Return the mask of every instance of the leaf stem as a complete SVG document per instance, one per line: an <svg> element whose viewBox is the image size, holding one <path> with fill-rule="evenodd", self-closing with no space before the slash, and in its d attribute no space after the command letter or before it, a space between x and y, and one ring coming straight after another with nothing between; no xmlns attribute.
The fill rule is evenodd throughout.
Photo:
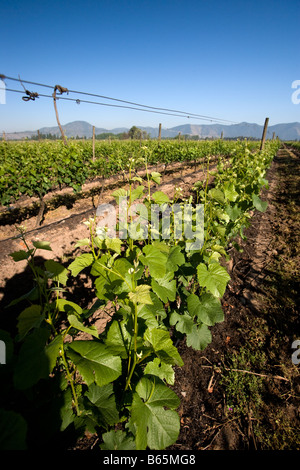
<svg viewBox="0 0 300 470"><path fill-rule="evenodd" d="M66 372L67 378L71 388L73 399L74 404L76 411L77 416L81 415L80 414L79 406L74 384L74 381L70 372L66 357L65 358L65 353L63 347L60 351L60 356L61 354L62 359Z"/></svg>
<svg viewBox="0 0 300 470"><path fill-rule="evenodd" d="M137 309L137 305L135 302L134 319L134 325L133 344L134 348L132 352L133 354L133 362L128 376L127 377L125 387L125 391L127 390L130 385L130 382L137 363L138 362L137 353L137 346L138 326L138 320L137 322L138 316ZM129 356L129 365L131 362L131 356ZM128 369L129 371L129 367L128 365Z"/></svg>
<svg viewBox="0 0 300 470"><path fill-rule="evenodd" d="M112 273L113 274L117 275L119 277L126 283L130 290L132 290L132 287L122 275L112 269L107 267L104 265L100 263L99 264L100 266L106 270Z"/></svg>

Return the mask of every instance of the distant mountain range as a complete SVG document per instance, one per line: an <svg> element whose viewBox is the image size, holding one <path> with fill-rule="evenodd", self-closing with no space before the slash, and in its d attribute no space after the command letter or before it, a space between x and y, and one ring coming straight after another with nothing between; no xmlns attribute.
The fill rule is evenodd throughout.
<svg viewBox="0 0 300 470"><path fill-rule="evenodd" d="M219 138L223 132L223 138L236 138L240 137L261 139L263 126L253 123L242 122L242 123L230 125L212 124L207 125L189 124L181 125L167 129L162 129L161 134L162 138L170 138L175 137L180 133L183 135L199 136L199 138ZM267 138L272 138L274 132L281 140L300 140L300 122L286 123L269 126L267 133ZM62 126L67 137L81 137L92 138L93 126L89 123L85 121L73 121ZM26 131L22 132L7 133L6 138L10 140L19 140L29 138L37 135L37 131ZM129 128L115 128L110 130L95 127L95 134L107 133L120 134L118 133L128 132ZM58 126L52 127L44 127L39 129L40 134L45 134L60 135L60 131ZM158 138L158 128L137 126L142 130L146 131L152 138Z"/></svg>

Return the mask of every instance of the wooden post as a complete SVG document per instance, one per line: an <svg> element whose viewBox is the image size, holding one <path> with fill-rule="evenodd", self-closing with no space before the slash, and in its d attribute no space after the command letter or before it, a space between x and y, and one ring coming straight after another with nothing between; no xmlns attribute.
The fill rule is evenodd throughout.
<svg viewBox="0 0 300 470"><path fill-rule="evenodd" d="M53 97L54 101L54 105L56 116L57 121L62 137L64 144L67 145L67 144L66 140L65 135L62 128L59 120L57 108L56 103L56 95Z"/></svg>
<svg viewBox="0 0 300 470"><path fill-rule="evenodd" d="M93 162L95 159L95 126L93 126L93 139L92 143L93 149Z"/></svg>
<svg viewBox="0 0 300 470"><path fill-rule="evenodd" d="M275 140L275 132L273 132L272 139L273 140Z"/></svg>
<svg viewBox="0 0 300 470"><path fill-rule="evenodd" d="M221 133L221 141L223 138L223 130Z"/></svg>
<svg viewBox="0 0 300 470"><path fill-rule="evenodd" d="M64 144L67 145L67 142L61 125L59 119L58 112L56 104L57 96L56 97L57 91L59 91L61 95L63 92L67 92L67 89L62 87L58 85L57 84L54 88L54 92L52 96L53 96L55 112L57 121L62 137Z"/></svg>
<svg viewBox="0 0 300 470"><path fill-rule="evenodd" d="M6 139L5 131L3 131L3 135L2 140L5 141Z"/></svg>
<svg viewBox="0 0 300 470"><path fill-rule="evenodd" d="M181 132L179 132L178 135L178 141L182 140L181 139Z"/></svg>
<svg viewBox="0 0 300 470"><path fill-rule="evenodd" d="M40 141L40 132L41 131L37 130L38 137L38 141Z"/></svg>
<svg viewBox="0 0 300 470"><path fill-rule="evenodd" d="M261 141L260 150L263 150L264 147L266 134L269 120L269 118L266 118L265 120L263 132Z"/></svg>
<svg viewBox="0 0 300 470"><path fill-rule="evenodd" d="M161 139L161 126L162 126L160 122L159 124L159 129L158 140L160 143Z"/></svg>

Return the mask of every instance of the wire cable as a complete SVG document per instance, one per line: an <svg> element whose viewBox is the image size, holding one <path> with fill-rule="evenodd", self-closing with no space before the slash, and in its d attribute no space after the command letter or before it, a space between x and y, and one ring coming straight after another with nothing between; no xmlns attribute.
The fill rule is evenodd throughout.
<svg viewBox="0 0 300 470"><path fill-rule="evenodd" d="M177 113L175 114L168 114L173 116L184 117L190 118L191 117L209 121L214 122L224 123L225 122L230 123L237 124L237 122L225 119L217 118L205 115L187 112L179 110L160 107L156 107L129 101L98 94L80 91L72 90L67 89L67 92L70 93L78 94L111 100L135 106L133 107L126 107L130 109L143 110L138 108L145 108L153 110L153 112L164 111L171 113ZM49 85L31 81L23 80L22 78L22 82L33 85L53 89L54 87ZM4 75L0 75L0 78L10 80L21 82L20 78L16 78L10 77ZM82 102L90 103L89 101L85 100L79 100ZM165 112L158 114L167 114ZM104 102L100 104L105 105ZM115 107L121 107L120 105Z"/></svg>
<svg viewBox="0 0 300 470"><path fill-rule="evenodd" d="M109 103L105 103L87 100L81 100L74 98L67 97L61 96L57 96L55 100L63 100L76 102L77 104L84 103L112 107L130 109L146 112L166 115L180 117L190 118L189 114L185 116L180 114L172 113L141 108L131 106L111 104ZM28 98L24 97L24 101L33 100L36 98L41 97L49 98L53 99L53 95L39 94L35 93L33 98ZM1 88L0 86L0 90L5 90L9 92L12 92L24 94L24 91L7 88ZM202 120L213 122L214 120L209 118L199 117L193 117L193 119Z"/></svg>

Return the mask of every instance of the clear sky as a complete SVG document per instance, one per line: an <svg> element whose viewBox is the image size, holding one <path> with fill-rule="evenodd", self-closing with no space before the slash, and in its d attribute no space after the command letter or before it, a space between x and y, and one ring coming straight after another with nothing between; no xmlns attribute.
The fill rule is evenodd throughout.
<svg viewBox="0 0 300 470"><path fill-rule="evenodd" d="M263 124L265 117L270 117L269 125L300 121L300 106L292 103L292 82L300 79L300 0L221 1L217 0L98 0L49 1L13 0L0 3L0 74L53 86L58 84L70 89L103 95L156 107L170 108L233 121ZM80 103L59 100L58 105L61 124L82 119L96 126L111 129L116 127L147 126L157 127L160 122L164 128L188 123L207 124L211 122L207 121ZM27 130L57 125L52 99L41 97L35 101L23 102L22 94L6 92L6 104L0 104L0 133ZM28 90L51 95L53 90L25 84ZM21 83L6 80L6 87L21 90ZM96 100L92 98L70 94L69 97ZM98 98L99 102L118 103Z"/></svg>

